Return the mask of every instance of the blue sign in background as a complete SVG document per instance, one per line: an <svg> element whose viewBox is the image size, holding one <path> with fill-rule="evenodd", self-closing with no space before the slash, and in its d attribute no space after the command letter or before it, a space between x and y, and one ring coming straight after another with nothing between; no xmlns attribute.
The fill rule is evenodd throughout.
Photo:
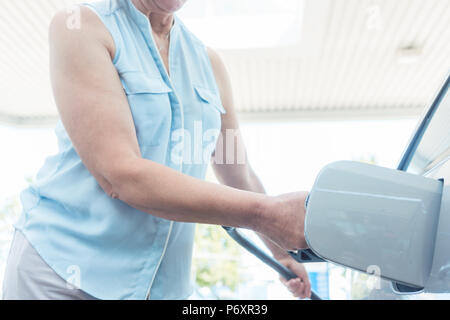
<svg viewBox="0 0 450 320"><path fill-rule="evenodd" d="M309 272L309 276L311 284L312 290L313 290L323 299L329 299L329 276L328 272Z"/></svg>

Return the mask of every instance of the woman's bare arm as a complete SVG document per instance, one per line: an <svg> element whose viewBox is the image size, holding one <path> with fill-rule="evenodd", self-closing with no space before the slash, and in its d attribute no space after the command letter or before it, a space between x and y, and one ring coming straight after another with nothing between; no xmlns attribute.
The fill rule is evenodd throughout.
<svg viewBox="0 0 450 320"><path fill-rule="evenodd" d="M264 194L266 193L263 185L250 165L245 148L243 139L240 133L239 126L234 106L234 102L231 82L225 66L219 55L213 50L209 48L209 54L221 96L222 103L227 112L222 117L222 132L223 142L218 143L216 152L217 151L222 155L226 153L227 144L231 141L226 141L231 138L235 140L236 150L238 149L242 152L244 161L238 162L237 156L233 161L226 162L224 161L213 161L213 168L218 179L222 184L243 190ZM307 271L304 267L289 256L286 250L282 249L263 234L258 234L266 245L271 251L274 257L298 276L296 279L287 280L280 278L281 280L295 296L303 298L310 297L311 293L311 287ZM308 194L305 192L296 194L296 197L303 200ZM235 134L227 135L226 130L230 130ZM217 149L223 148L221 151Z"/></svg>
<svg viewBox="0 0 450 320"><path fill-rule="evenodd" d="M243 155L243 162L238 162L236 156L233 162L219 161L215 161L214 156L212 165L217 178L222 184L243 190L264 194L266 193L264 186L254 171L249 162L243 138L241 134L237 117L234 105L234 100L230 78L221 57L213 50L209 48L208 51L220 92L223 105L227 112L222 117L222 136L223 140L216 147L224 150L218 150L221 156L226 153L227 144L231 142L226 140L230 138L234 138L235 150L236 154L238 149ZM279 259L288 257L287 251L282 249L264 236L260 235L264 242L278 260ZM235 134L230 135L225 132L230 131ZM305 198L308 193L302 193ZM299 197L303 196L299 193Z"/></svg>
<svg viewBox="0 0 450 320"><path fill-rule="evenodd" d="M295 224L299 227L303 225L303 215L292 210L293 203L281 207L286 201L256 193L205 182L180 173L167 167L142 158L130 109L117 72L112 62L115 50L113 40L97 16L87 8L81 8L81 30L71 30L66 27L67 14L63 12L56 15L50 27L51 76L55 99L63 123L77 152L85 165L108 195L121 200L138 209L169 220L224 225L248 228L260 231L287 248L305 247L303 233L287 226ZM279 211L276 220L272 211ZM289 236L284 240L287 231Z"/></svg>

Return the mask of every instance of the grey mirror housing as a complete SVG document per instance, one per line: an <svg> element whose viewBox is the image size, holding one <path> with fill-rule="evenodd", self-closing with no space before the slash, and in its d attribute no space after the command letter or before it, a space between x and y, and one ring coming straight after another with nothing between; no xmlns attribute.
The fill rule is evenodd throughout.
<svg viewBox="0 0 450 320"><path fill-rule="evenodd" d="M401 287L424 288L429 280L433 267L433 259L436 242L440 242L436 237L439 223L443 182L437 180L400 171L352 161L341 161L326 166L319 174L309 196L305 224L305 237L311 251L320 258L364 272L372 273L393 281Z"/></svg>

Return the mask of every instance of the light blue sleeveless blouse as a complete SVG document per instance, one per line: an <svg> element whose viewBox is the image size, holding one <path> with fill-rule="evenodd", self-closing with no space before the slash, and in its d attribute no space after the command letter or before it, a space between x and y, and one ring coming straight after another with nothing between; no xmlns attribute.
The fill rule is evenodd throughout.
<svg viewBox="0 0 450 320"><path fill-rule="evenodd" d="M195 225L168 221L137 210L123 202L108 196L80 160L60 120L55 129L58 140L59 151L56 155L48 157L37 175L37 181L20 194L24 212L16 225L41 256L61 277L74 284L87 293L99 299L185 299L192 293L191 262ZM221 114L225 113L205 46L176 17L171 34L169 78L152 36L151 27L147 17L134 7L130 0L104 0L86 5L96 12L113 37L116 47L116 52L113 62L120 76L134 120L138 140L143 158L159 163L196 178L204 179L211 155L215 147L221 126Z"/></svg>

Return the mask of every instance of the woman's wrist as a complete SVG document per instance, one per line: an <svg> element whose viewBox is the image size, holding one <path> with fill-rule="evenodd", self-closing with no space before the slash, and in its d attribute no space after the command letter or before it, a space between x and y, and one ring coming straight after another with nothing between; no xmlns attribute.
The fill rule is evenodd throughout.
<svg viewBox="0 0 450 320"><path fill-rule="evenodd" d="M274 250L272 250L273 257L277 260L279 261L281 260L292 259L292 258L288 253L288 252L278 247Z"/></svg>
<svg viewBox="0 0 450 320"><path fill-rule="evenodd" d="M273 242L266 236L274 226L274 221L276 209L279 204L276 198L267 196L261 205L259 210L257 213L256 225L252 228L260 237L269 249L275 259L279 261L284 260L290 258L289 254L283 249Z"/></svg>
<svg viewBox="0 0 450 320"><path fill-rule="evenodd" d="M274 209L276 200L275 197L268 196L266 195L262 195L260 200L254 208L254 212L252 216L253 216L250 228L256 232L263 234L266 234L271 224L271 220L273 219L274 213Z"/></svg>

